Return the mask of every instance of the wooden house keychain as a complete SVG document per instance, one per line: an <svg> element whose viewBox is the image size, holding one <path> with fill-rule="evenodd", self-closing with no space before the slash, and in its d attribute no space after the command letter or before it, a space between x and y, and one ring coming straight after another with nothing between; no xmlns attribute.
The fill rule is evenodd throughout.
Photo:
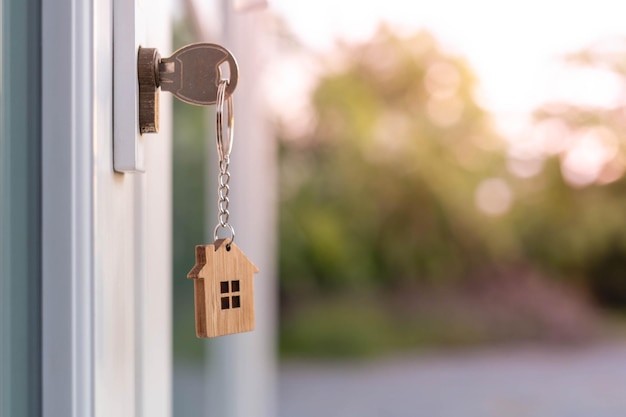
<svg viewBox="0 0 626 417"><path fill-rule="evenodd" d="M260 271L234 243L235 232L229 221L229 171L230 157L234 136L234 119L232 94L225 98L228 80L220 80L216 105L216 134L217 152L219 160L218 215L218 223L214 231L214 243L210 245L198 245L195 249L195 265L186 276L194 281L195 324L197 337L213 337L254 330L253 276ZM223 128L223 117L225 100L227 109L227 135L224 141ZM231 236L224 238L218 238L219 230L226 230Z"/></svg>

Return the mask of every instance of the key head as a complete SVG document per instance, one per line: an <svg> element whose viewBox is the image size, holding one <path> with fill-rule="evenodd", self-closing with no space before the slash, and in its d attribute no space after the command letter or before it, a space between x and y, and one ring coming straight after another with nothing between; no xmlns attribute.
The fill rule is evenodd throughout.
<svg viewBox="0 0 626 417"><path fill-rule="evenodd" d="M170 92L182 101L196 105L211 105L216 103L218 86L221 79L225 78L229 79L229 84L226 89L225 96L229 97L235 89L238 81L238 67L234 56L225 48L219 45L208 43L194 43L186 46L176 51L170 57L161 59L159 66L159 80L161 89ZM222 68L223 63L227 63L229 74L223 73Z"/></svg>

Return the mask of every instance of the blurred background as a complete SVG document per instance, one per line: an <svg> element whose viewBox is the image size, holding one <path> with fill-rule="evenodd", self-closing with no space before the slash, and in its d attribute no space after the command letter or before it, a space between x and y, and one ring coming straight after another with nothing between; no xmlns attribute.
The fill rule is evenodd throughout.
<svg viewBox="0 0 626 417"><path fill-rule="evenodd" d="M293 2L274 0L263 13L266 66L254 77L264 87L266 119L276 140L267 147L278 151L278 271L279 332L276 354L279 358L278 403L280 416L623 416L626 412L626 309L626 43L625 6L610 0L498 2L494 1L384 2ZM212 146L213 125L205 110L174 101L174 292L175 416L195 411L187 388L201 380L207 345L195 339L190 283L184 278L192 263L188 248L205 240L204 229L212 227L213 177L205 184L207 142ZM175 25L174 48L198 40L192 23L203 4L183 3ZM233 153L246 142L237 137Z"/></svg>

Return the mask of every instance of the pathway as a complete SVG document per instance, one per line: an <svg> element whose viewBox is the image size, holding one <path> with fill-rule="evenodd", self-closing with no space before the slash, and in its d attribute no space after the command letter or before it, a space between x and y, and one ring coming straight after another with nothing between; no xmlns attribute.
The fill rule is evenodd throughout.
<svg viewBox="0 0 626 417"><path fill-rule="evenodd" d="M358 364L288 363L281 367L279 391L280 417L554 417L626 417L626 344L573 349L539 348L432 355L396 358Z"/></svg>

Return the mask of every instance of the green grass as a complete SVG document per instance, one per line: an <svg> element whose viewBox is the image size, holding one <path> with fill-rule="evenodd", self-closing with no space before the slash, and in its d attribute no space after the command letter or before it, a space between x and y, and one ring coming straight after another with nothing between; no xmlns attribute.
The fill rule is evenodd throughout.
<svg viewBox="0 0 626 417"><path fill-rule="evenodd" d="M320 301L282 317L280 347L282 356L296 356L325 358L366 357L379 355L394 351L441 346L453 347L458 346L469 346L484 343L492 338L489 327L469 316L438 314L403 314L377 301L360 298L340 298Z"/></svg>
<svg viewBox="0 0 626 417"><path fill-rule="evenodd" d="M507 298L486 300L458 293L442 294L422 294L420 298L367 295L342 294L332 298L317 298L281 313L280 352L283 357L334 358L360 358L413 350L440 348L460 348L519 343L541 343L578 344L624 333L626 318L608 320L604 314L581 311L572 320L579 325L575 333L563 332L574 325L570 322L555 321L553 309L537 309L523 303L517 304L509 302ZM612 332L602 331L603 324L610 324Z"/></svg>

